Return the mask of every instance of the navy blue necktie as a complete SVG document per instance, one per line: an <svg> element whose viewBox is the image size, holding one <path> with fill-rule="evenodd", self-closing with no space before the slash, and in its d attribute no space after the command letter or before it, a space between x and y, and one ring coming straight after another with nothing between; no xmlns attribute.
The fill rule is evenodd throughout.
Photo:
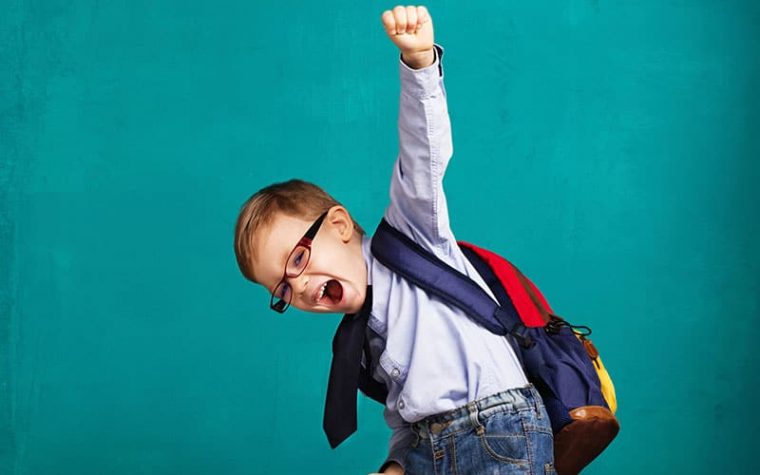
<svg viewBox="0 0 760 475"><path fill-rule="evenodd" d="M366 351L368 364L370 359L366 337L366 328L372 305L372 287L368 285L364 304L357 314L345 314L337 329L332 343L333 355L327 391L323 423L323 427L331 447L335 448L357 430L357 388L361 391L384 405L387 393L385 386L372 378L369 371L361 366L362 350Z"/></svg>

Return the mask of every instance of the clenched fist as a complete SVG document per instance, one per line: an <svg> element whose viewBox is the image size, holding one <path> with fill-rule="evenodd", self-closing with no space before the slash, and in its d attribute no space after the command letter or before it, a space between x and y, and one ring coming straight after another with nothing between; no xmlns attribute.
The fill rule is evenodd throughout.
<svg viewBox="0 0 760 475"><path fill-rule="evenodd" d="M399 48L406 62L416 63L417 67L423 65L429 57L432 63L434 39L432 19L425 6L404 6L398 5L391 10L387 10L382 13L381 19L386 33L394 44Z"/></svg>

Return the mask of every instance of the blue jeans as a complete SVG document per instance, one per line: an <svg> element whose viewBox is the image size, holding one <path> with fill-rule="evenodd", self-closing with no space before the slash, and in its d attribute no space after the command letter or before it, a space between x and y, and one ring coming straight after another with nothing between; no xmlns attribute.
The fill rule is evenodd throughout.
<svg viewBox="0 0 760 475"><path fill-rule="evenodd" d="M538 391L530 385L523 388L512 389L488 396L448 412L433 415L410 425L415 436L405 458L405 475L476 475L523 474L532 475L556 474L553 463L553 435L548 415Z"/></svg>

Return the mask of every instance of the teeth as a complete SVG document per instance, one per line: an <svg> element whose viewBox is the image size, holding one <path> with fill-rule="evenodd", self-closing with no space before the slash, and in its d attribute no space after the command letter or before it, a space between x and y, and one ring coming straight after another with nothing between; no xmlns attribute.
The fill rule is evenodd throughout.
<svg viewBox="0 0 760 475"><path fill-rule="evenodd" d="M323 297L326 290L327 282L325 282L322 287L319 295L318 300L322 298Z"/></svg>

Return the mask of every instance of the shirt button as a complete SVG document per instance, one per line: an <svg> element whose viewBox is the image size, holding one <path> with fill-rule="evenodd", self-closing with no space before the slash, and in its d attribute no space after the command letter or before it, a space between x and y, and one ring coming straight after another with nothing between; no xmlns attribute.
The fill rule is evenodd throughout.
<svg viewBox="0 0 760 475"><path fill-rule="evenodd" d="M399 377L400 376L400 372L398 368L394 368L391 372L391 377L395 379Z"/></svg>
<svg viewBox="0 0 760 475"><path fill-rule="evenodd" d="M398 403L398 407L401 409L403 409L405 407L405 403L404 403L403 399L399 399Z"/></svg>

